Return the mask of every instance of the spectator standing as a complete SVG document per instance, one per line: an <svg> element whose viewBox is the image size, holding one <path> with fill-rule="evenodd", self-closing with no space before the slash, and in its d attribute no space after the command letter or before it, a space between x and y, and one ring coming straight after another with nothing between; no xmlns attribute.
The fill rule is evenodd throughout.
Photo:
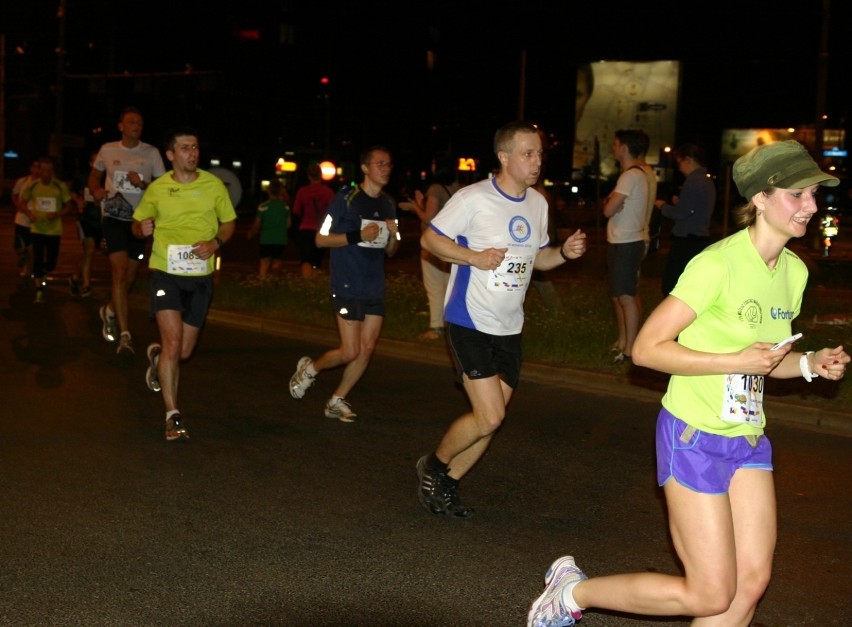
<svg viewBox="0 0 852 627"><path fill-rule="evenodd" d="M804 236L817 207L815 196L820 186L837 186L838 179L821 171L803 147L793 140L760 145L735 162L732 178L747 204L735 212L741 230L707 248L693 259L672 291L648 318L634 345L636 363L671 375L656 426L657 478L665 496L672 542L683 568L683 576L646 572L587 578L569 555L556 560L545 575L545 590L530 608L527 627L572 626L589 606L642 615L698 617L692 625L750 626L757 605L770 581L777 534L777 518L771 445L764 432L766 417L763 411L764 378L789 379L802 376L809 383L816 375L835 381L843 378L850 357L841 346L806 352L791 351L791 345L773 346L792 332L791 322L800 314L808 267L785 246L790 239Z"/></svg>
<svg viewBox="0 0 852 627"><path fill-rule="evenodd" d="M270 269L277 271L281 269L281 261L287 242L287 235L291 220L290 209L281 196L282 185L278 179L272 179L267 189L268 199L259 205L255 219L247 234L248 239L252 239L259 234L259 279L265 280Z"/></svg>
<svg viewBox="0 0 852 627"><path fill-rule="evenodd" d="M74 274L68 279L72 295L84 298L91 296L91 266L95 251L99 249L103 240L101 208L92 195L87 183L78 182L72 192L77 210L77 228L82 247L83 254L79 265ZM97 152L91 154L88 166L92 169Z"/></svg>
<svg viewBox="0 0 852 627"><path fill-rule="evenodd" d="M132 230L132 215L140 200L143 192L154 179L162 175L165 170L159 151L153 146L140 140L144 124L142 114L134 107L127 107L120 113L118 127L122 138L118 141L105 143L98 152L89 176L89 188L94 199L102 205L103 213L102 227L111 267L111 300L99 310L102 323L102 335L107 342L118 341L117 354L131 357L134 352L128 317L128 293L135 280L140 262L144 258L145 242L134 238Z"/></svg>
<svg viewBox="0 0 852 627"><path fill-rule="evenodd" d="M647 252L650 239L648 227L656 188L656 177L652 168L646 164L644 158L649 146L649 136L640 129L616 130L613 145L614 157L622 169L613 190L604 201L603 214L607 219L607 268L609 283L609 293L616 320L618 336L611 350L616 353L613 362L618 363L631 359L633 345L642 320L642 309L638 291L639 276L641 264Z"/></svg>
<svg viewBox="0 0 852 627"><path fill-rule="evenodd" d="M493 147L501 168L496 176L467 186L457 191L421 236L421 246L452 265L445 307L447 337L459 377L473 409L457 418L445 433L434 452L420 458L416 465L419 501L429 512L467 519L474 511L460 502L458 483L482 456L505 418L506 408L519 381L521 361L521 335L524 319L523 303L535 269L549 270L585 253L585 235L578 230L559 246L549 246L547 202L533 187L541 172L543 150L537 128L526 121L507 123L495 133Z"/></svg>
<svg viewBox="0 0 852 627"><path fill-rule="evenodd" d="M21 197L23 190L31 183L40 177L40 164L38 160L34 160L30 166L29 174L16 180L12 192L12 200L16 210L14 221L14 246L17 256L17 264L21 278L32 276L32 256L30 211L26 203Z"/></svg>
<svg viewBox="0 0 852 627"><path fill-rule="evenodd" d="M421 223L421 232L426 230L432 220L460 187L457 177L457 161L450 155L437 155L432 162L432 180L425 194L417 190L414 195L414 209ZM429 307L429 328L423 333L419 335L419 339L434 340L444 337L444 301L450 274L450 265L421 246L420 262L423 282Z"/></svg>
<svg viewBox="0 0 852 627"><path fill-rule="evenodd" d="M48 274L56 268L60 247L63 227L62 216L71 213L73 209L72 196L66 184L55 177L55 168L53 158L45 156L39 159L39 177L29 183L21 193L21 199L29 211L32 251L33 249L33 274L36 285L35 303L43 303L45 299L45 291Z"/></svg>
<svg viewBox="0 0 852 627"><path fill-rule="evenodd" d="M695 144L687 143L677 148L673 154L679 170L685 178L679 195L673 197L670 204L661 199L655 201L655 205L664 217L673 220L670 249L661 285L663 297L667 296L675 286L680 275L690 260L710 243L710 224L716 200L716 187L707 170L703 150Z"/></svg>
<svg viewBox="0 0 852 627"><path fill-rule="evenodd" d="M317 246L316 237L322 219L325 215L328 207L334 196L334 192L329 187L323 183L319 164L314 163L309 165L307 169L308 183L297 190L293 205L292 214L299 219L297 241L299 250L301 277L310 279L321 266L325 250Z"/></svg>
<svg viewBox="0 0 852 627"><path fill-rule="evenodd" d="M146 193L133 213L132 232L140 240L153 234L149 272L151 315L155 318L161 341L149 345L147 351L149 365L146 374L146 385L153 391L161 391L166 412L165 423L165 439L169 441L190 439L178 403L178 386L180 378L180 364L193 354L212 299L215 254L234 234L236 215L227 189L219 178L198 168L200 152L197 132L190 128L180 128L170 132L166 145L166 155L173 169L147 186Z"/></svg>
<svg viewBox="0 0 852 627"><path fill-rule="evenodd" d="M346 398L367 369L382 329L385 312L385 258L395 254L400 244L395 202L383 189L389 182L393 165L389 151L382 146L374 146L362 152L359 163L364 178L358 186L344 188L334 196L316 238L318 247L330 249L330 270L332 302L341 343L339 347L326 352L314 362L308 355L301 358L289 384L292 397L300 400L321 371L344 365L341 381L324 408L325 417L352 423L357 417Z"/></svg>

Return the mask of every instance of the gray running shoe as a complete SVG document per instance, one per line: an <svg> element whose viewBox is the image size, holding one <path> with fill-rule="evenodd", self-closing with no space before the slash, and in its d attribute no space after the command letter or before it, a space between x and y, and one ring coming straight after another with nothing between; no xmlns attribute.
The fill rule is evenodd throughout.
<svg viewBox="0 0 852 627"><path fill-rule="evenodd" d="M183 425L181 414L173 414L172 416L166 419L165 434L166 441L185 440L189 440L190 437L186 429Z"/></svg>
<svg viewBox="0 0 852 627"><path fill-rule="evenodd" d="M349 423L354 422L357 416L351 408L348 402L344 398L339 398L332 402L331 400L326 404L324 413L327 418L338 419L343 422Z"/></svg>
<svg viewBox="0 0 852 627"><path fill-rule="evenodd" d="M292 376L289 383L289 387L291 395L294 399L302 399L306 393L307 389L313 385L315 378L307 373L306 369L312 362L310 357L304 356L298 361L296 371Z"/></svg>
<svg viewBox="0 0 852 627"><path fill-rule="evenodd" d="M45 292L43 288L38 288L40 289L37 289L34 301L35 304L43 304L46 300L45 296Z"/></svg>
<svg viewBox="0 0 852 627"><path fill-rule="evenodd" d="M106 305L104 305L98 310L103 324L102 329L102 334L105 340L109 342L115 342L118 336L118 333L115 316L108 313Z"/></svg>
<svg viewBox="0 0 852 627"><path fill-rule="evenodd" d="M158 372L157 368L159 356L161 349L161 345L157 343L151 343L147 349L147 357L149 361L149 365L146 371L145 379L147 387L152 391L156 392L160 392L161 388L158 378Z"/></svg>

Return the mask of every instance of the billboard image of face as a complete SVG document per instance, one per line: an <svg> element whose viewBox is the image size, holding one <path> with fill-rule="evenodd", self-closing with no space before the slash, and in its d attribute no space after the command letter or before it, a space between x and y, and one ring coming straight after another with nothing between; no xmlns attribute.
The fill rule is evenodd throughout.
<svg viewBox="0 0 852 627"><path fill-rule="evenodd" d="M619 129L642 129L649 135L651 142L646 159L652 166L658 163L661 149L674 143L679 87L680 65L677 61L632 62L628 61L601 61L578 67L576 100L575 139L573 169L595 177L595 140L598 144L600 155L600 177L609 178L617 174L617 166L611 151L615 131Z"/></svg>

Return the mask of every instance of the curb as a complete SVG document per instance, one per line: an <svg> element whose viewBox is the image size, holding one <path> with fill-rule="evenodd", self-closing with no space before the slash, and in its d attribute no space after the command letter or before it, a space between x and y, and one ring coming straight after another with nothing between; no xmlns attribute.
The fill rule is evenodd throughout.
<svg viewBox="0 0 852 627"><path fill-rule="evenodd" d="M631 398L650 402L659 401L665 391L667 379L665 375L641 368L627 374L608 374L597 371L525 360L521 372L521 380L600 394ZM776 421L842 436L852 437L852 412L830 410L792 401L788 398L780 399L766 398L766 405L770 415L770 422ZM306 341L334 347L338 342L337 334L324 328L218 310L211 308L206 321L235 328ZM451 361L444 345L381 338L375 350L381 355L435 365L450 366Z"/></svg>

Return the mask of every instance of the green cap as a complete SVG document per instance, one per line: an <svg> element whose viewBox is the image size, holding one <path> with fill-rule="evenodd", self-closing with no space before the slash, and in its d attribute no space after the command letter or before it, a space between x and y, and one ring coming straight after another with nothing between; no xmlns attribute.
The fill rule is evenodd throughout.
<svg viewBox="0 0 852 627"><path fill-rule="evenodd" d="M839 185L839 179L822 171L804 147L794 140L789 140L759 145L735 161L733 168L733 177L740 194L749 201L754 195L771 187L787 189L802 189L814 184L832 187Z"/></svg>

